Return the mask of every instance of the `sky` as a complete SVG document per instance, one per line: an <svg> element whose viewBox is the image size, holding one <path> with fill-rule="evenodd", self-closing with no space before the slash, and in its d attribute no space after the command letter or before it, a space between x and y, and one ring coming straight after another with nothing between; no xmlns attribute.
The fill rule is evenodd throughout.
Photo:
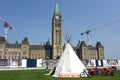
<svg viewBox="0 0 120 80"><path fill-rule="evenodd" d="M105 25L120 19L120 0L57 0L59 5L59 7L62 17L62 30L64 35L68 30L68 32L71 36L72 35L71 41L72 45L76 45L78 42L78 40L82 41L83 40L87 41L86 36L81 36L80 33L87 31L85 30L90 30L95 28L97 29L90 32L90 36L89 34L90 40L90 44L94 46L96 45L96 42L100 41L104 47L105 58L108 59L120 59L120 55L119 57L120 51L120 23L119 21L116 23L106 26L106 27L102 27ZM7 41L11 43L15 43L17 40L20 44L25 36L26 37L27 37L31 45L32 44L40 44L41 42L45 42L49 39L51 43L52 33L51 35L52 29L52 17L54 12L56 0L0 0L0 17L4 18L4 20L6 20L13 29L8 31L8 37ZM3 36L4 29L5 29L2 22L0 22L0 36ZM63 39L63 45L65 42L64 37ZM98 28L96 27L99 27L100 25L102 28Z"/></svg>

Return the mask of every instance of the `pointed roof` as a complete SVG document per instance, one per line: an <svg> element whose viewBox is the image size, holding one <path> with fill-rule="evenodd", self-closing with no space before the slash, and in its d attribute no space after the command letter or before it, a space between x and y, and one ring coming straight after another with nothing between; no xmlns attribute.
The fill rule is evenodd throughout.
<svg viewBox="0 0 120 80"><path fill-rule="evenodd" d="M57 63L56 62L55 68L52 69L49 74L53 74L54 77L60 77L60 73L64 73L62 74L67 73L71 75L75 73L75 74L79 74L80 76L80 73L81 73L85 70L87 69L85 67L78 57L72 47L69 43L67 43L65 48L60 58ZM83 74L85 75L81 75L83 77L87 77L87 74ZM56 70L55 71L55 72L52 71Z"/></svg>
<svg viewBox="0 0 120 80"><path fill-rule="evenodd" d="M58 2L56 2L55 7L55 14L60 14L60 12Z"/></svg>
<svg viewBox="0 0 120 80"><path fill-rule="evenodd" d="M26 37L25 37L22 42L22 44L29 44L28 38Z"/></svg>

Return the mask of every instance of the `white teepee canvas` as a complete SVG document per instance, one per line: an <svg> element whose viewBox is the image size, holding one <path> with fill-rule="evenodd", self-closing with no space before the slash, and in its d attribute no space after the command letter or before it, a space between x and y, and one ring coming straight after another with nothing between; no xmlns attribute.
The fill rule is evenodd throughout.
<svg viewBox="0 0 120 80"><path fill-rule="evenodd" d="M53 68L50 72L50 75L52 73L54 77L60 77L60 74L64 73L62 74L66 73L70 75L71 75L72 78L72 74L79 74L79 75L83 72L85 71L83 70L86 70L85 66L84 66L78 57L73 49L69 43L67 43L64 50L62 55L61 56L59 60L54 68L54 69ZM87 74L83 75L80 76L84 77L87 77ZM54 71L54 74L53 72Z"/></svg>

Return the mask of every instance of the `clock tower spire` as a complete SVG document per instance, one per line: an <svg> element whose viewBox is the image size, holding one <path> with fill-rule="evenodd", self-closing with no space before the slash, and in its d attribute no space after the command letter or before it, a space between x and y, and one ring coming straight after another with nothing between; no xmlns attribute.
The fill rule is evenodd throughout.
<svg viewBox="0 0 120 80"><path fill-rule="evenodd" d="M62 23L61 16L59 8L58 2L56 2L55 7L55 9L52 20L52 58L55 59L59 57L61 55L62 51L62 28L61 21Z"/></svg>
<svg viewBox="0 0 120 80"><path fill-rule="evenodd" d="M53 13L57 14L61 14L60 13L58 2L56 2L55 7L55 12Z"/></svg>

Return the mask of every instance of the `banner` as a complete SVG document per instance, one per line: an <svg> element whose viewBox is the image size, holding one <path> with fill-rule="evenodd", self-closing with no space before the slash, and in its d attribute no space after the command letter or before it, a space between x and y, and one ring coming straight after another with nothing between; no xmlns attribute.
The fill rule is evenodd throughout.
<svg viewBox="0 0 120 80"><path fill-rule="evenodd" d="M0 66L7 66L8 64L8 60L6 59L0 59Z"/></svg>

